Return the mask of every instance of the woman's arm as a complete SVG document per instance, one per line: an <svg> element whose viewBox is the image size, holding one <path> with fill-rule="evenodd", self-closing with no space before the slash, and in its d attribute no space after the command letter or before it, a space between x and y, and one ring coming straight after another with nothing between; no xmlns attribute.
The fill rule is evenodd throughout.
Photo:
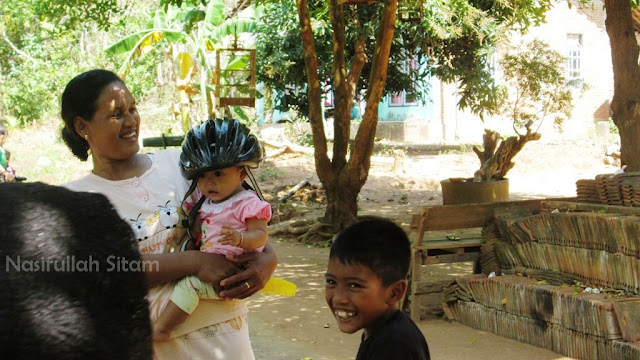
<svg viewBox="0 0 640 360"><path fill-rule="evenodd" d="M186 251L184 252L179 252L160 254L151 254L143 255L142 259L147 265L145 268L148 285L150 288L180 279L186 276L194 275L204 282L211 283L218 292L222 290L220 281L240 272L241 270L239 266L228 260L223 255L205 253L198 251Z"/></svg>
<svg viewBox="0 0 640 360"><path fill-rule="evenodd" d="M227 258L235 263L243 264L245 268L244 270L228 277L223 280L220 283L225 289L219 294L221 298L236 298L243 299L252 295L263 288L277 267L277 257L272 247L268 243L262 252L256 253L247 253L236 256L227 256Z"/></svg>

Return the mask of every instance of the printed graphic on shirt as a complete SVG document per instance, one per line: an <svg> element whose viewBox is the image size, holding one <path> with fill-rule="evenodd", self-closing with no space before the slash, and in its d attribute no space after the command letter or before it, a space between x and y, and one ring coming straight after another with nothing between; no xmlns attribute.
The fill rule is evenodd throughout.
<svg viewBox="0 0 640 360"><path fill-rule="evenodd" d="M143 254L147 254L178 251L180 247L180 242L187 229L179 225L186 216L179 206L170 205L168 200L164 205L158 205L159 211L155 212L145 220L146 226L145 230L147 234L147 238L138 239L140 252ZM143 221L141 220L136 223L140 226Z"/></svg>
<svg viewBox="0 0 640 360"><path fill-rule="evenodd" d="M176 227L184 216L183 212L178 207L169 204L169 200L163 205L158 205L160 210L155 212L150 216L145 219L141 219L142 214L140 212L136 218L137 219L128 219L128 221L133 230L137 240L142 241L154 236L159 233ZM157 226L159 221L159 226Z"/></svg>
<svg viewBox="0 0 640 360"><path fill-rule="evenodd" d="M148 231L147 220L145 219L140 219L141 215L140 213L136 219L129 219L129 221L136 237L137 241L141 241L147 239L148 237Z"/></svg>
<svg viewBox="0 0 640 360"><path fill-rule="evenodd" d="M209 229L210 219L202 219L201 230L201 239L208 239L209 235ZM214 247L215 249L215 242L213 241L207 241L202 245L201 246L201 250L206 251L208 250L210 252Z"/></svg>
<svg viewBox="0 0 640 360"><path fill-rule="evenodd" d="M164 206L159 205L160 209L159 213L160 217L160 221L161 225L167 229L174 227L176 227L180 219L177 208L174 206L170 206L169 203L171 201L167 201Z"/></svg>

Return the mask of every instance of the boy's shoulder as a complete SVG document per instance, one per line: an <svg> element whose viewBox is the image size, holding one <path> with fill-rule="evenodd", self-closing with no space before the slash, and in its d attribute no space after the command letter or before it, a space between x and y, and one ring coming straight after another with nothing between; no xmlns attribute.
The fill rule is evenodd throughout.
<svg viewBox="0 0 640 360"><path fill-rule="evenodd" d="M422 333L415 323L405 314L401 311L396 311L389 321L374 334L369 338L362 341L357 355L356 360L372 359L395 359L418 360L429 360L430 358L427 342Z"/></svg>

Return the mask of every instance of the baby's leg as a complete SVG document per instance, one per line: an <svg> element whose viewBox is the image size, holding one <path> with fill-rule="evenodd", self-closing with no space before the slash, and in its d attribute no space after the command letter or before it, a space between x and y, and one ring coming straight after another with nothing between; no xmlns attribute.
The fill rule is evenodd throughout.
<svg viewBox="0 0 640 360"><path fill-rule="evenodd" d="M170 340L170 333L174 328L182 323L188 318L189 314L181 309L181 308L172 301L170 301L160 315L158 319L154 324L153 329L153 341L162 342Z"/></svg>
<svg viewBox="0 0 640 360"><path fill-rule="evenodd" d="M177 283L169 302L154 325L153 330L153 337L154 341L168 341L172 330L177 326L184 322L197 306L200 298L205 299L220 299L215 290L211 284L201 282L196 276L190 276L184 278Z"/></svg>

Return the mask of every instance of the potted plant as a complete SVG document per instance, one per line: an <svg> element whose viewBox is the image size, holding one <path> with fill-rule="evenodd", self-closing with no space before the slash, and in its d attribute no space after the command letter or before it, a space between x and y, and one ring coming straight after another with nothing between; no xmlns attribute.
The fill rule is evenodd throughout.
<svg viewBox="0 0 640 360"><path fill-rule="evenodd" d="M499 88L501 101L496 113L510 121L516 135L503 138L497 131L486 129L483 138L483 150L474 145L473 149L480 161L480 167L475 173L473 178L450 178L442 181L443 203L448 204L493 202L508 200L508 180L505 175L514 166L513 159L523 148L527 142L541 139L541 135L538 131L545 119L552 117L557 125L561 126L564 119L571 116L572 108L572 90L578 84L578 80L568 80L564 77L566 60L561 54L553 50L545 43L535 39L521 50L510 49L499 62L500 69L502 73L502 84Z"/></svg>

